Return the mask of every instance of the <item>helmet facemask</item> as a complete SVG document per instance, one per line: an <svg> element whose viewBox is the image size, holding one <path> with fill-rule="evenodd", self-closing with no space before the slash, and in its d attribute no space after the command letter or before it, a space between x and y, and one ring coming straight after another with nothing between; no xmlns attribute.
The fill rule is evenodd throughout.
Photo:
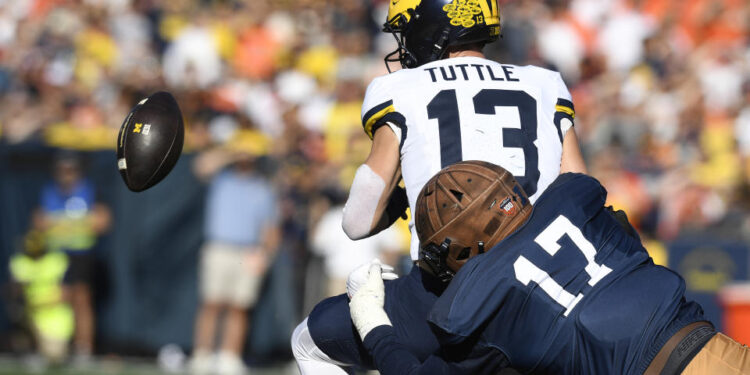
<svg viewBox="0 0 750 375"><path fill-rule="evenodd" d="M414 68L430 62L442 59L446 52L448 43L450 36L450 27L437 28L433 35L428 36L432 39L424 40L426 35L415 35L420 34L418 30L412 30L414 25L426 20L420 20L420 15L415 9L408 9L409 16L408 18L403 14L399 14L394 17L383 25L383 31L391 33L396 41L398 45L397 49L385 56L384 60L389 73L391 73L390 63L399 62L404 69ZM421 45L426 45L430 48L429 52L420 49ZM406 37L410 34L410 39L416 39L410 42ZM411 43L413 48L406 47ZM420 29L425 30L424 26Z"/></svg>
<svg viewBox="0 0 750 375"><path fill-rule="evenodd" d="M420 265L423 267L428 267L430 272L437 277L441 281L445 283L450 282L455 274L456 270L461 268L471 257L485 253L485 244L481 241L477 241L476 246L462 246L462 244L452 243L452 239L446 236L439 247L434 243L429 243L420 250ZM451 251L458 251L458 255L452 256ZM451 248L458 248L453 250Z"/></svg>
<svg viewBox="0 0 750 375"><path fill-rule="evenodd" d="M409 25L407 17L403 14L398 14L383 25L382 32L387 32L392 34L398 45L397 49L385 56L384 61L389 73L393 73L389 64L397 62L405 69L413 68L418 66L416 58L413 55L406 47L405 37L406 31ZM407 10L411 17L417 17L416 12L412 9Z"/></svg>

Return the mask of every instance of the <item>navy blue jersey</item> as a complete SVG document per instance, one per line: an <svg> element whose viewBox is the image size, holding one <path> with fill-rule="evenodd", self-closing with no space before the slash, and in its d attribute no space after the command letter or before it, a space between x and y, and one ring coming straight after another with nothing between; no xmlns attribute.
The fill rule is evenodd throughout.
<svg viewBox="0 0 750 375"><path fill-rule="evenodd" d="M529 220L520 228L488 252L473 258L461 269L431 311L430 320L441 331L441 341L445 346L471 342L473 346L491 348L505 355L511 366L523 372L565 374L642 374L663 344L678 330L690 323L704 320L700 306L684 300L684 281L679 275L666 268L654 265L637 237L629 235L604 207L606 192L596 179L580 174L566 174L559 177L542 195L535 205Z"/></svg>

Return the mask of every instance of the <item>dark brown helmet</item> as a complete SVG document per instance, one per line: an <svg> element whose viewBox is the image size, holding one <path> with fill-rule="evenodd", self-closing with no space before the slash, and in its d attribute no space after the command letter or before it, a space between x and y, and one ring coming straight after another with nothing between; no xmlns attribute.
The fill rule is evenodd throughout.
<svg viewBox="0 0 750 375"><path fill-rule="evenodd" d="M420 267L434 274L444 281L449 281L453 276L470 258L490 249L524 223L531 212L532 207L525 193L511 173L499 166L484 161L463 161L444 168L429 180L420 192L416 205L415 223L420 243Z"/></svg>

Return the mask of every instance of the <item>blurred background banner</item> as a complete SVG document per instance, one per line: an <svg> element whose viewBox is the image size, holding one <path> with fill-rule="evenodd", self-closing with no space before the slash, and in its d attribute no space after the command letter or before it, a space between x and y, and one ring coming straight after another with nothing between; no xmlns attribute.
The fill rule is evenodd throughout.
<svg viewBox="0 0 750 375"><path fill-rule="evenodd" d="M97 309L99 338L104 347L111 346L120 349L156 351L161 345L172 343L189 346L192 332L183 328L191 326L196 304L196 289L188 286L196 284L197 250L202 240L202 223L203 206L190 203L204 199L205 187L199 183L180 183L192 177L189 167L190 156L186 156L174 172L175 178L142 194L133 194L126 189L112 164L114 156L110 151L85 153L85 162L101 194L100 199L112 208L116 224L106 236L102 237L95 249L97 267L94 291ZM19 218L27 217L37 204L39 191L48 178L54 154L52 149L41 147L15 147L4 147L0 161L1 204L3 208L1 245L5 259L17 249L16 239L21 237L26 229Z"/></svg>
<svg viewBox="0 0 750 375"><path fill-rule="evenodd" d="M97 343L100 351L136 356L154 356L162 346L176 344L187 350L192 347L192 327L198 302L197 287L199 248L203 241L204 205L195 203L205 201L206 186L195 178L190 168L195 155L185 154L167 180L146 192L135 194L127 190L114 167L115 155L109 151L82 153L85 164L101 193L100 200L112 208L114 225L107 235L103 236L95 248L96 268L93 288L97 319ZM0 228L0 262L7 265L10 255L15 253L26 230L29 214L38 203L39 192L47 181L57 150L40 144L32 145L0 147ZM271 268L248 340L247 359L262 363L263 359L286 354L296 309L291 268L293 263L288 252L281 252ZM9 300L2 298L0 302L0 337L4 338L3 347L8 348L12 324L7 315ZM9 281L8 268L2 267L0 273L4 284Z"/></svg>
<svg viewBox="0 0 750 375"><path fill-rule="evenodd" d="M686 298L700 303L706 315L720 330L724 329L721 304L719 298L719 291L727 284L748 279L748 265L750 252L746 243L716 236L710 232L705 234L694 233L685 235L669 245L669 261L670 267L684 277L686 282Z"/></svg>

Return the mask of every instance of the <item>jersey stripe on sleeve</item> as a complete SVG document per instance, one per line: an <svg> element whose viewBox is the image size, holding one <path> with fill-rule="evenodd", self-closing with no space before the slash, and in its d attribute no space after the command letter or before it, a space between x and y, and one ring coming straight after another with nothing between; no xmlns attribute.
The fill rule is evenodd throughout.
<svg viewBox="0 0 750 375"><path fill-rule="evenodd" d="M392 99L385 102L375 106L364 114L362 118L362 122L365 132L371 140L374 135L374 129L373 128L376 123L387 114L395 111Z"/></svg>
<svg viewBox="0 0 750 375"><path fill-rule="evenodd" d="M558 112L562 112L568 115L573 119L575 118L575 111L574 106L572 102L565 99L558 99L556 107L556 111Z"/></svg>
<svg viewBox="0 0 750 375"><path fill-rule="evenodd" d="M575 117L575 111L574 106L572 102L568 100L559 98L555 107L556 112L554 118L554 123L557 129L558 136L562 144L564 136L567 131L573 126Z"/></svg>

